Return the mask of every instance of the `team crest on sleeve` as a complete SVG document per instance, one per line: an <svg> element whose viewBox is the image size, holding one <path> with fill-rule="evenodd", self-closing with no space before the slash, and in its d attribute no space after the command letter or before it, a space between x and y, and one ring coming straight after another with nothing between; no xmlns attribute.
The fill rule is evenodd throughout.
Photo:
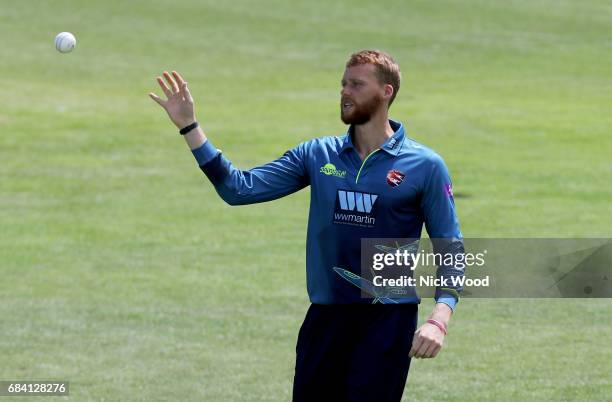
<svg viewBox="0 0 612 402"><path fill-rule="evenodd" d="M398 170L393 169L388 172L386 178L387 183L392 187L396 187L401 184L404 178L405 178L405 174Z"/></svg>

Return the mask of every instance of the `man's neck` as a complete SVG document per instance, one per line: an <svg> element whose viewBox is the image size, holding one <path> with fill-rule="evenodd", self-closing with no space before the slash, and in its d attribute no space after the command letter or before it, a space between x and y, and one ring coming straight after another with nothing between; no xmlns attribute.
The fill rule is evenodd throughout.
<svg viewBox="0 0 612 402"><path fill-rule="evenodd" d="M354 126L354 136L353 141L355 148L363 161L370 153L382 146L389 137L393 136L394 132L389 123L388 116L386 112L374 116L365 124Z"/></svg>

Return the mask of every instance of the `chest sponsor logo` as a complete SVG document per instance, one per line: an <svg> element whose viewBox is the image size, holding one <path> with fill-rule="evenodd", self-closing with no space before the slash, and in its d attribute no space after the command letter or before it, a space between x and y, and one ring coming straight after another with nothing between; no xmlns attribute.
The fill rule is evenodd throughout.
<svg viewBox="0 0 612 402"><path fill-rule="evenodd" d="M386 180L388 184L392 187L396 187L401 184L404 178L405 178L405 174L398 170L392 169L394 170L390 170L387 174Z"/></svg>
<svg viewBox="0 0 612 402"><path fill-rule="evenodd" d="M379 196L375 194L357 192L342 190L338 190L335 205L333 222L337 224L345 224L369 227L374 227L376 220L376 202Z"/></svg>
<svg viewBox="0 0 612 402"><path fill-rule="evenodd" d="M342 178L346 178L346 171L344 171L336 169L335 165L331 164L332 163L328 163L326 164L320 168L320 173L322 173L326 175L331 176Z"/></svg>

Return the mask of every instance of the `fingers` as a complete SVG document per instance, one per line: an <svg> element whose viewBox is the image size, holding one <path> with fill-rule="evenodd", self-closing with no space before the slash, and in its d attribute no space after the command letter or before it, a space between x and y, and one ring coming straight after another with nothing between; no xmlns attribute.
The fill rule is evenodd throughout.
<svg viewBox="0 0 612 402"><path fill-rule="evenodd" d="M177 104L185 102L193 106L193 99L186 82L178 72L172 70L172 77L167 71L163 71L163 78L158 76L157 81L167 98L167 101L162 99L153 93L150 93L149 96L162 107L167 110L168 104Z"/></svg>
<svg viewBox="0 0 612 402"><path fill-rule="evenodd" d="M161 106L164 107L165 102L155 94L153 93L149 93L149 95L151 98L152 99Z"/></svg>
<svg viewBox="0 0 612 402"><path fill-rule="evenodd" d="M172 95L172 93L170 89L165 82L161 77L157 77L157 81L167 98L170 98Z"/></svg>
<svg viewBox="0 0 612 402"><path fill-rule="evenodd" d="M413 339L413 343L408 357L421 358L431 358L436 356L442 347L444 337L441 332L436 332L435 330L439 331L438 327L434 328L425 327L416 331Z"/></svg>
<svg viewBox="0 0 612 402"><path fill-rule="evenodd" d="M172 90L172 93L175 94L179 92L179 90L178 86L176 82L172 77L167 71L164 71L163 75L167 82L169 83Z"/></svg>
<svg viewBox="0 0 612 402"><path fill-rule="evenodd" d="M436 357L440 350L441 350L442 346L440 345L434 345L436 346L432 349L434 350L430 352L430 357L432 358Z"/></svg>
<svg viewBox="0 0 612 402"><path fill-rule="evenodd" d="M183 86L184 82L185 84L186 82L178 72L174 71L172 71L172 74L176 81L179 87Z"/></svg>
<svg viewBox="0 0 612 402"><path fill-rule="evenodd" d="M186 99L189 103L193 104L193 99L190 92L186 82L183 83L182 90L184 95L185 101Z"/></svg>
<svg viewBox="0 0 612 402"><path fill-rule="evenodd" d="M411 349L409 353L409 357L415 357L416 352L418 351L422 344L423 340L420 336L420 332L418 331L417 331L414 336L412 345Z"/></svg>
<svg viewBox="0 0 612 402"><path fill-rule="evenodd" d="M190 101L188 102L193 103L193 99L188 88L187 83L179 73L175 71L172 71L172 74L176 81L179 87L179 93L183 96L185 100Z"/></svg>
<svg viewBox="0 0 612 402"><path fill-rule="evenodd" d="M426 353L429 348L431 345L432 341L428 339L424 339L417 350L416 349L415 356L417 358L423 358L427 357Z"/></svg>
<svg viewBox="0 0 612 402"><path fill-rule="evenodd" d="M424 358L431 358L435 356L434 353L434 352L437 348L437 344L434 342L432 341L428 343L428 347L424 350L421 357Z"/></svg>

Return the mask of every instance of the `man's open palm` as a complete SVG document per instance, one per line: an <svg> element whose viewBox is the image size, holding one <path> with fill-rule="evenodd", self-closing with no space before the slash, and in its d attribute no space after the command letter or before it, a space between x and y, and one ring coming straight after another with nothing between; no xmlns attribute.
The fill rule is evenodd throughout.
<svg viewBox="0 0 612 402"><path fill-rule="evenodd" d="M165 70L163 74L166 81L161 77L157 77L157 81L168 100L162 99L154 93L149 93L149 96L162 107L165 109L173 123L179 128L187 126L196 121L194 107L194 103L186 82L176 71L172 71L172 76Z"/></svg>

